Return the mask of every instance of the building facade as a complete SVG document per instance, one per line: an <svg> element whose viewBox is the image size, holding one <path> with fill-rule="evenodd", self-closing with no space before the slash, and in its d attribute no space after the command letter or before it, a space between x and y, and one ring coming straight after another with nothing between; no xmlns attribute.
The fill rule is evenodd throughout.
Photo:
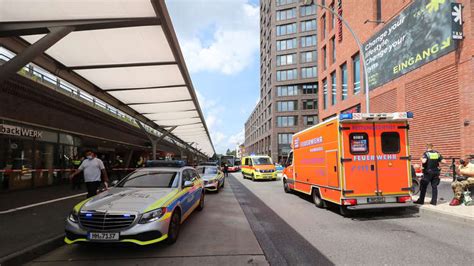
<svg viewBox="0 0 474 266"><path fill-rule="evenodd" d="M408 0L392 0L388 1L374 0L318 0L320 4L332 7L346 20L364 45L369 79L370 112L382 112L413 111L414 118L410 126L410 141L412 158L417 162L429 141L446 157L459 157L465 155L474 154L474 80L473 76L474 72L474 25L472 19L474 12L474 2L467 0L454 1ZM365 112L366 106L363 75L360 51L349 30L328 11L318 8L318 41L319 65L318 74L320 90L319 95L320 100L319 112L322 121L345 112ZM462 4L462 19L456 21L452 13L456 13L452 3ZM463 33L463 38L459 39L459 29L455 30L455 23L459 23L459 27Z"/></svg>
<svg viewBox="0 0 474 266"><path fill-rule="evenodd" d="M245 154L265 154L271 156L276 163L285 160L290 148L291 138L294 133L319 122L318 110L317 45L317 8L311 1L289 0L261 0L260 6L260 99L245 124Z"/></svg>

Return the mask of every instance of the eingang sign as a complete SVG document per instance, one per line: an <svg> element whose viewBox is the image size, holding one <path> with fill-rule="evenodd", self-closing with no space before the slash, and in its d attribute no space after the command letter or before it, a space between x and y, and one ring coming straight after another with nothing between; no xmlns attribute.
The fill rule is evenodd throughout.
<svg viewBox="0 0 474 266"><path fill-rule="evenodd" d="M369 89L374 89L419 67L454 50L455 46L451 36L452 31L451 24L451 0L416 0L363 45L364 53L365 54Z"/></svg>

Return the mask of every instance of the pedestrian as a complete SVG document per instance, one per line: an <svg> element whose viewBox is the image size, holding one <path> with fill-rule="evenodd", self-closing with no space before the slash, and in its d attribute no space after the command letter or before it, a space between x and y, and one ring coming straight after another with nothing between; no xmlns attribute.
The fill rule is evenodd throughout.
<svg viewBox="0 0 474 266"><path fill-rule="evenodd" d="M461 198L464 191L474 185L474 164L470 162L470 157L465 155L465 158L460 160L460 164L456 171L457 175L456 180L451 185L454 193L454 197L450 203L451 206L456 206L461 204Z"/></svg>
<svg viewBox="0 0 474 266"><path fill-rule="evenodd" d="M109 180L103 162L97 158L94 152L90 150L86 152L86 158L81 164L77 170L70 176L73 178L81 172L85 173L84 174L84 178L87 189L88 195L87 193L87 198L97 195L97 191L101 183L101 176L102 174L104 184L107 189Z"/></svg>
<svg viewBox="0 0 474 266"><path fill-rule="evenodd" d="M72 190L75 190L76 188L79 190L81 190L81 182L83 178L83 176L82 172L78 174L71 178L72 184ZM72 161L73 168L76 170L78 169L82 162L82 161L78 156L74 156L73 160Z"/></svg>
<svg viewBox="0 0 474 266"><path fill-rule="evenodd" d="M224 177L228 177L228 167L227 163L224 163L223 169L224 175Z"/></svg>
<svg viewBox="0 0 474 266"><path fill-rule="evenodd" d="M437 188L440 182L440 172L439 163L446 163L441 154L432 148L435 146L429 142L426 146L426 151L421 158L423 169L423 177L420 184L421 190L419 199L413 203L420 204L424 204L424 200L426 193L428 184L431 184L432 190L432 198L430 204L435 205L437 204L438 189Z"/></svg>

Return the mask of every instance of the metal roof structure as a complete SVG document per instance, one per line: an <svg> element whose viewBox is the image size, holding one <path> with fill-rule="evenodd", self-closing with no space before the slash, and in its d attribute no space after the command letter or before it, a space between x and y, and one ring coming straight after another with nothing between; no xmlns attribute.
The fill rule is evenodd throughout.
<svg viewBox="0 0 474 266"><path fill-rule="evenodd" d="M17 71L40 54L44 53L56 61L67 70L78 75L139 114L148 125L153 124L154 128L159 127L165 133L176 137L210 157L215 153L211 138L169 16L164 0L16 0L0 0L0 37L10 37L19 36L29 44L23 52L0 67L0 81Z"/></svg>

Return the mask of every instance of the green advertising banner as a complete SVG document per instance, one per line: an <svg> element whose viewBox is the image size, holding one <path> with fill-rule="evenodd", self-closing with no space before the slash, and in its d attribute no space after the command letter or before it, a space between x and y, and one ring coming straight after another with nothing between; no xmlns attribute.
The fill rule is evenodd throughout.
<svg viewBox="0 0 474 266"><path fill-rule="evenodd" d="M452 51L456 48L451 36L452 31L451 24L451 0L415 0L412 4L405 9L363 45L366 60L368 77L368 82L370 90L374 89L419 67Z"/></svg>

